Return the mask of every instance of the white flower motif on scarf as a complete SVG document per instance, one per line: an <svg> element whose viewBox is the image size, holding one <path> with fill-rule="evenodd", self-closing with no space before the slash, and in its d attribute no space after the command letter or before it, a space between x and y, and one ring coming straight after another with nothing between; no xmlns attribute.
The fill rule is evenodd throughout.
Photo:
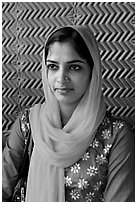
<svg viewBox="0 0 137 204"><path fill-rule="evenodd" d="M120 129L124 126L124 122L119 121L115 121L114 123L113 121L113 128Z"/></svg>
<svg viewBox="0 0 137 204"><path fill-rule="evenodd" d="M91 176L94 176L98 173L98 169L94 166L90 166L87 170L87 174Z"/></svg>
<svg viewBox="0 0 137 204"><path fill-rule="evenodd" d="M104 148L103 150L105 155L106 154L110 152L109 151L112 146L112 144L107 144Z"/></svg>
<svg viewBox="0 0 137 204"><path fill-rule="evenodd" d="M106 157L102 154L101 155L97 155L96 160L96 162L100 165L106 163L107 161Z"/></svg>
<svg viewBox="0 0 137 204"><path fill-rule="evenodd" d="M71 198L75 200L79 199L80 198L80 194L76 191L74 190L73 189L70 193Z"/></svg>
<svg viewBox="0 0 137 204"><path fill-rule="evenodd" d="M99 142L96 138L90 145L90 147L93 147L94 148L99 146Z"/></svg>
<svg viewBox="0 0 137 204"><path fill-rule="evenodd" d="M83 155L82 160L85 161L86 161L90 158L89 153L90 152L87 152Z"/></svg>
<svg viewBox="0 0 137 204"><path fill-rule="evenodd" d="M94 197L95 197L95 193L94 192L90 192L88 193L87 193L85 198L87 202L92 202Z"/></svg>
<svg viewBox="0 0 137 204"><path fill-rule="evenodd" d="M80 169L81 169L80 164L76 164L78 163L74 164L75 165L71 166L71 171L74 173L79 173Z"/></svg>
<svg viewBox="0 0 137 204"><path fill-rule="evenodd" d="M111 131L106 129L103 131L102 132L102 137L105 139L109 139L111 135Z"/></svg>
<svg viewBox="0 0 137 204"><path fill-rule="evenodd" d="M78 188L82 189L83 191L83 189L88 187L89 185L88 181L87 181L84 179L79 179L78 184Z"/></svg>
<svg viewBox="0 0 137 204"><path fill-rule="evenodd" d="M102 185L102 181L98 182L97 182L95 186L94 184L94 190L97 191L98 191L101 185Z"/></svg>
<svg viewBox="0 0 137 204"><path fill-rule="evenodd" d="M65 183L66 187L69 186L71 186L72 182L71 177L70 179L67 175L67 177L65 177Z"/></svg>

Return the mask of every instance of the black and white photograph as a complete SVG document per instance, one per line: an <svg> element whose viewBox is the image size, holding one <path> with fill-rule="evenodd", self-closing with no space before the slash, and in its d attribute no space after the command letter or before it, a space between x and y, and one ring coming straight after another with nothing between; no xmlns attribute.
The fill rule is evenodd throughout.
<svg viewBox="0 0 137 204"><path fill-rule="evenodd" d="M2 2L2 202L135 202L135 2L37 2Z"/></svg>

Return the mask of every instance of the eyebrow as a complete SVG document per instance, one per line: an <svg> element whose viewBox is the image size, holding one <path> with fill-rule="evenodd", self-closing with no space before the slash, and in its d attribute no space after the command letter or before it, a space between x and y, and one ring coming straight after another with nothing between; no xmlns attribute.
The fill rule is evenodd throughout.
<svg viewBox="0 0 137 204"><path fill-rule="evenodd" d="M81 60L70 60L72 61L67 61L68 64L75 63L83 63L84 65L85 62ZM54 63L58 64L58 62L53 60L46 60L46 64L47 62Z"/></svg>

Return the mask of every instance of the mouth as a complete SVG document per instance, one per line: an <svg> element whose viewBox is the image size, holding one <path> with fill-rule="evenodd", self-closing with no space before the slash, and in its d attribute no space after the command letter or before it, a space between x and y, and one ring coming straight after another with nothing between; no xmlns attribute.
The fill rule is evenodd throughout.
<svg viewBox="0 0 137 204"><path fill-rule="evenodd" d="M70 92L74 90L71 88L55 88L55 92L56 91L62 94L65 94Z"/></svg>

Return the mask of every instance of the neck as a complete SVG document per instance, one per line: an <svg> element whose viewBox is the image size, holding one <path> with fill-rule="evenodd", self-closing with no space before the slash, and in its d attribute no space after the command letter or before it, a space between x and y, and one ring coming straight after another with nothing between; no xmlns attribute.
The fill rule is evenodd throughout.
<svg viewBox="0 0 137 204"><path fill-rule="evenodd" d="M62 126L65 126L71 117L78 104L65 104L61 103L60 106L60 110L61 116Z"/></svg>

